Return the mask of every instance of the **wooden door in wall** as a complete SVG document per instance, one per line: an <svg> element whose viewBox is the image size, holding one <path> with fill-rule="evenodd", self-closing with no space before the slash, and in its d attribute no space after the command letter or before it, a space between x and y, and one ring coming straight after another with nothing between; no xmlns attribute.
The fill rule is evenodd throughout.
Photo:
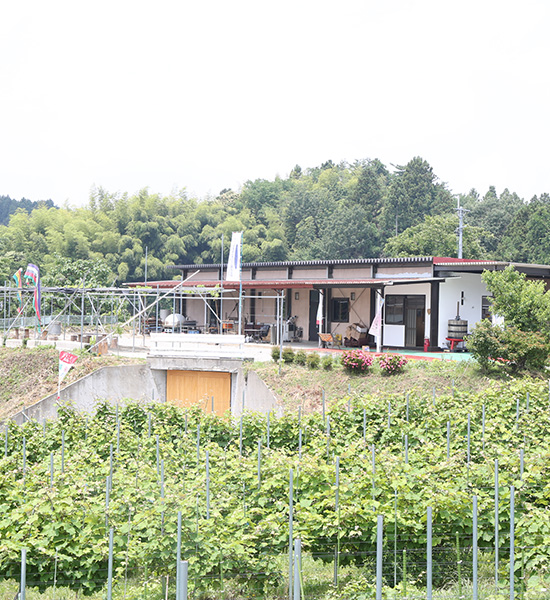
<svg viewBox="0 0 550 600"><path fill-rule="evenodd" d="M221 416L230 410L231 388L231 374L224 372L186 371L173 370L167 370L167 402L179 407L186 408L197 405L206 413L212 412L212 403L214 413Z"/></svg>

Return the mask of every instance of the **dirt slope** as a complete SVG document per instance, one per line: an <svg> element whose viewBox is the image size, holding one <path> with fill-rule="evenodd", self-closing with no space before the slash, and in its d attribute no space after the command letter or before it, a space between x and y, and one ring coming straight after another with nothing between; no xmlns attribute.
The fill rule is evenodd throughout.
<svg viewBox="0 0 550 600"><path fill-rule="evenodd" d="M48 395L55 392L57 388L59 356L59 350L52 348L38 348L34 349L22 348L13 349L9 348L0 348L0 421L18 412L25 406L31 405ZM64 386L103 366L141 362L139 360L110 356L97 357L84 353L75 352L79 357L75 365L64 380Z"/></svg>

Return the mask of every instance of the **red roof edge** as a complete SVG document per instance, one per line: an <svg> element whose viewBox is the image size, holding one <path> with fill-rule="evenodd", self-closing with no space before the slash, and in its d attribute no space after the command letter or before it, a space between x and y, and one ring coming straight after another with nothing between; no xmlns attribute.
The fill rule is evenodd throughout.
<svg viewBox="0 0 550 600"><path fill-rule="evenodd" d="M450 257L433 257L433 264L450 263L484 263L488 260L478 259L469 259Z"/></svg>

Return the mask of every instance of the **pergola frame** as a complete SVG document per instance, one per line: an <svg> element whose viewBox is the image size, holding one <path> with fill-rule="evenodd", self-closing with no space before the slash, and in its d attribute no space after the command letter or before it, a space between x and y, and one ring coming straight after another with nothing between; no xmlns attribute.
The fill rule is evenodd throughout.
<svg viewBox="0 0 550 600"><path fill-rule="evenodd" d="M42 287L41 324L35 314L32 301L34 292L34 286L18 288L13 285L0 286L0 330L4 339L9 337L11 331L22 328L33 330L35 340L40 336L40 330L48 331L55 322L60 324L64 340L69 331L79 330L82 348L85 329L92 329L96 338L100 335L111 336L125 326L131 326L134 339L138 336L145 336L147 332L146 318L154 319L157 327L161 326L160 312L161 306L175 313L181 309L183 299L204 302L206 316L209 310L220 326L222 319L207 301L213 298L235 300L235 290L230 288L207 288L194 286L183 281L175 280L172 288L156 286L140 286L119 288L111 287ZM277 322L282 330L284 290L276 290L275 295L262 297L277 299ZM18 294L22 296L22 310L18 312L19 303ZM256 298L259 296L243 293L243 298ZM129 319L121 319L122 314L129 314Z"/></svg>

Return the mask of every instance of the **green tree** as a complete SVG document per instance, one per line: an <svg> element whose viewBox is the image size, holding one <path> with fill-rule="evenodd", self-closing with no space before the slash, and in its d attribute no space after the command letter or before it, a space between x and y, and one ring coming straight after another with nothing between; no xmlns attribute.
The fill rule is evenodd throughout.
<svg viewBox="0 0 550 600"><path fill-rule="evenodd" d="M550 262L550 239L548 235L550 228L550 195L543 194L539 197L535 196L529 203L519 208L510 222L498 248L497 252L504 260L539 263L546 264Z"/></svg>
<svg viewBox="0 0 550 600"><path fill-rule="evenodd" d="M249 209L255 217L261 220L265 213L265 208L271 206L277 205L283 190L282 182L279 178L272 182L263 179L259 179L254 181L247 181L244 186L241 196L241 200L244 207Z"/></svg>
<svg viewBox="0 0 550 600"><path fill-rule="evenodd" d="M492 302L492 309L493 313L503 317L506 324L516 327L522 331L541 332L550 335L550 292L545 291L545 281L536 281L528 280L525 274L517 271L510 265L502 271L484 271L482 278L493 295Z"/></svg>
<svg viewBox="0 0 550 600"><path fill-rule="evenodd" d="M50 287L77 287L81 286L83 282L86 287L107 287L113 285L114 275L104 259L72 259L56 254L50 262L45 265L42 281L43 285Z"/></svg>
<svg viewBox="0 0 550 600"><path fill-rule="evenodd" d="M484 242L487 252L496 258L503 258L497 250L505 235L512 221L518 212L524 205L523 200L516 194L505 189L499 197L495 189L492 185L483 198L480 198L476 191L472 190L465 196L460 196L460 205L471 211L466 216L466 221L484 229L490 233L492 237Z"/></svg>
<svg viewBox="0 0 550 600"><path fill-rule="evenodd" d="M396 172L391 179L389 190L388 201L385 206L385 225L388 231L393 231L396 235L409 227L420 223L426 215L441 214L452 210L454 202L450 193L443 184L437 182L437 178L428 162L420 157L415 157L404 166L397 166Z"/></svg>
<svg viewBox="0 0 550 600"><path fill-rule="evenodd" d="M284 217L284 223L286 238L291 249L291 258L296 259L306 259L303 255L303 250L315 244L320 234L320 228L323 222L330 222L331 216L337 208L337 204L332 198L327 188L315 187L303 183L289 193L289 198ZM307 237L303 236L307 231ZM308 255L312 254L308 250Z"/></svg>
<svg viewBox="0 0 550 600"><path fill-rule="evenodd" d="M379 253L379 231L374 223L370 220L367 210L361 206L350 206L340 202L329 219L324 221L319 229L318 258L344 259L373 257Z"/></svg>
<svg viewBox="0 0 550 600"><path fill-rule="evenodd" d="M364 207L372 223L377 222L381 215L384 203L387 199L387 190L389 178L389 174L385 166L377 159L367 162L361 169L354 189L349 199L354 203Z"/></svg>
<svg viewBox="0 0 550 600"><path fill-rule="evenodd" d="M398 235L389 239L384 247L383 254L387 256L399 257L410 256L429 256L456 257L458 244L456 230L458 226L458 216L447 215L449 216L426 216L423 223L410 227ZM484 244L485 240L490 239L490 234L479 227L466 226L463 233L463 258L479 259L486 255Z"/></svg>
<svg viewBox="0 0 550 600"><path fill-rule="evenodd" d="M487 319L475 325L472 334L468 336L468 348L481 367L487 370L493 367L503 368L512 372L519 372L525 370L542 371L547 364L550 351L550 337L544 333L532 331L521 331L516 327L509 325L504 327L491 324Z"/></svg>

